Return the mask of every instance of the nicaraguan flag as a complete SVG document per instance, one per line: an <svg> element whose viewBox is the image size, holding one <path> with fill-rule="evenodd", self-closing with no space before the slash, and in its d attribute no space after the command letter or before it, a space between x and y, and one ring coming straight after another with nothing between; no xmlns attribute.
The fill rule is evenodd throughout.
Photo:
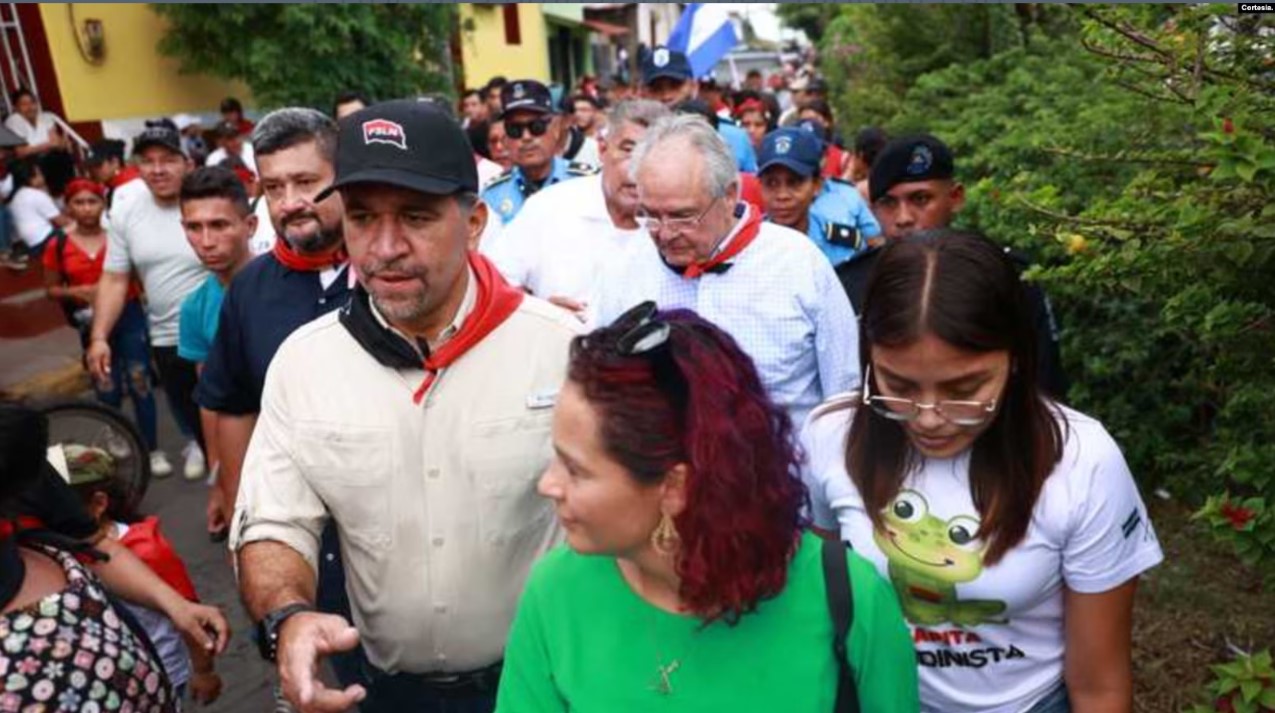
<svg viewBox="0 0 1275 713"><path fill-rule="evenodd" d="M684 11L668 39L667 47L686 53L696 78L707 75L725 55L738 44L739 39L726 9L715 3L690 3Z"/></svg>

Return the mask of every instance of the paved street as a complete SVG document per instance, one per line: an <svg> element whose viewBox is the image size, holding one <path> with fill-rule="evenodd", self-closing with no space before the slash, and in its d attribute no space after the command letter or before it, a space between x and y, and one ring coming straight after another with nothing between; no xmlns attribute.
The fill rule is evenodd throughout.
<svg viewBox="0 0 1275 713"><path fill-rule="evenodd" d="M259 658L249 635L249 624L238 601L232 573L224 544L212 544L205 535L204 516L206 485L184 481L180 474L182 441L163 401L160 397L160 440L178 472L164 480L154 480L143 504L144 513L159 515L164 531L186 563L201 598L224 609L235 632L227 651L217 662L225 686L221 699L213 706L196 710L235 713L267 712L272 710L269 669ZM42 280L36 268L20 274L0 267L0 392L25 384L66 384L79 358L79 345L75 333L66 325L57 306L45 299L39 289Z"/></svg>

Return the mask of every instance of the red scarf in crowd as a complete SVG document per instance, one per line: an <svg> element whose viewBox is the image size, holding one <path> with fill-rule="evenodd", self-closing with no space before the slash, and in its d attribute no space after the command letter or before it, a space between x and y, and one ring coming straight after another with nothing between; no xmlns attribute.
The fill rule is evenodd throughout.
<svg viewBox="0 0 1275 713"><path fill-rule="evenodd" d="M426 375L413 397L415 403L419 405L440 371L454 362L498 327L518 309L525 295L523 291L513 288L507 283L491 261L479 253L471 251L469 255L469 265L477 281L477 298L472 311L465 319L459 331L448 341L436 349L431 350L423 365Z"/></svg>
<svg viewBox="0 0 1275 713"><path fill-rule="evenodd" d="M127 165L108 181L108 184L111 189L115 189L135 179L140 178L140 170L134 165Z"/></svg>
<svg viewBox="0 0 1275 713"><path fill-rule="evenodd" d="M276 236L273 252L274 256L281 264L290 269L299 272L318 272L341 265L349 258L343 244L317 255L310 255L302 254L294 250L287 240L280 236Z"/></svg>
<svg viewBox="0 0 1275 713"><path fill-rule="evenodd" d="M170 543L159 530L158 517L152 516L131 525L119 542L139 558L167 584L189 601L199 602L196 592L185 566Z"/></svg>
<svg viewBox="0 0 1275 713"><path fill-rule="evenodd" d="M695 262L687 266L683 274L687 279L695 279L734 258L749 246L759 234L762 222L762 217L759 209L750 203L745 202L746 212L742 219L743 223L739 230L733 237L725 249L712 256L708 260Z"/></svg>

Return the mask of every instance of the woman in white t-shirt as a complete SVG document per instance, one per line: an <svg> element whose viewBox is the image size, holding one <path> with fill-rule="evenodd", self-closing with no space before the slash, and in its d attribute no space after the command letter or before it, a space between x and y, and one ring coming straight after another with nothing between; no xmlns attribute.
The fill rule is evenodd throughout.
<svg viewBox="0 0 1275 713"><path fill-rule="evenodd" d="M48 192L42 171L30 160L15 162L12 172L16 189L9 201L8 208L13 221L18 239L30 252L37 252L56 227L62 227L70 224L70 219L63 214Z"/></svg>
<svg viewBox="0 0 1275 713"><path fill-rule="evenodd" d="M1098 421L1045 398L1037 385L1034 324L1017 269L999 247L978 235L938 229L891 242L878 259L860 319L864 391L831 399L812 414L802 435L808 452L813 521L817 527L835 530L892 582L912 631L919 667L923 710L950 713L1048 713L1132 710L1131 621L1136 578L1163 558L1133 478L1116 443Z"/></svg>

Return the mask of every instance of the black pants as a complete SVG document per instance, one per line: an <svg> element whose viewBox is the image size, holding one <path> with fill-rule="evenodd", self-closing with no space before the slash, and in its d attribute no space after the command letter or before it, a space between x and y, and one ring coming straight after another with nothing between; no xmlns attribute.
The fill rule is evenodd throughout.
<svg viewBox="0 0 1275 713"><path fill-rule="evenodd" d="M193 397L197 382L197 372L193 363L180 358L175 347L153 347L151 351L158 372L161 386L166 396L177 424L183 435L198 442L200 448L204 449L204 443L198 406Z"/></svg>

